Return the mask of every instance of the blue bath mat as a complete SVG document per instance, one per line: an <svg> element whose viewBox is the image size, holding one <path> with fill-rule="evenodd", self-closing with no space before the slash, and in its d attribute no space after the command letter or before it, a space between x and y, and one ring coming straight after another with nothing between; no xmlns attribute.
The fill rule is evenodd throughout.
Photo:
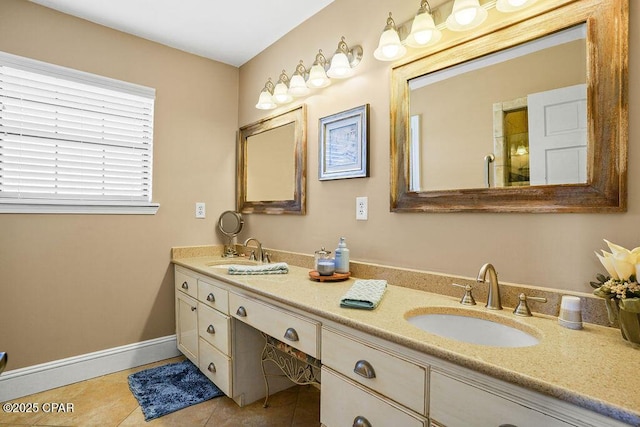
<svg viewBox="0 0 640 427"><path fill-rule="evenodd" d="M223 395L225 394L214 384L189 360L165 365L145 370L129 375L128 380L130 390L138 401L146 420L151 420L201 402Z"/></svg>

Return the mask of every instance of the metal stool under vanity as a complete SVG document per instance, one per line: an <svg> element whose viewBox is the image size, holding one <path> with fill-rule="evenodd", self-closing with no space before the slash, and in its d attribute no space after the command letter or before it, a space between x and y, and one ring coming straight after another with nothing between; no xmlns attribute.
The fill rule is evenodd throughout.
<svg viewBox="0 0 640 427"><path fill-rule="evenodd" d="M268 407L269 391L268 377L275 374L267 374L265 367L265 363L269 361L274 363L284 374L276 376L285 376L297 385L320 385L320 377L321 361L274 338L266 334L262 333L265 340L265 345L262 352L261 357L262 370L266 389L266 394L263 406ZM286 334L296 334L295 329L289 328ZM295 341L297 337L287 337Z"/></svg>

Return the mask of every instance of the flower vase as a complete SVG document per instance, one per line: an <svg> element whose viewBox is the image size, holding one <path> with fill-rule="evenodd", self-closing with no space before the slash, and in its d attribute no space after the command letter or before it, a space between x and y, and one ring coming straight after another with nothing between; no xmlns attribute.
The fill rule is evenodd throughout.
<svg viewBox="0 0 640 427"><path fill-rule="evenodd" d="M606 305L609 316L609 320L613 323L617 320L620 326L622 337L627 341L637 346L640 346L640 298L633 298L618 300L614 298L606 298Z"/></svg>

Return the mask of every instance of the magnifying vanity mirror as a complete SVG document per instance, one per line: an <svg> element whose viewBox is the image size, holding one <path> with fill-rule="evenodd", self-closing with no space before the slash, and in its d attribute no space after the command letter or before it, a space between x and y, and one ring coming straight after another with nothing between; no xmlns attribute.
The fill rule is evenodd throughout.
<svg viewBox="0 0 640 427"><path fill-rule="evenodd" d="M306 160L306 106L303 105L278 115L268 117L252 124L240 128L237 149L237 211L244 213L286 214L305 214Z"/></svg>
<svg viewBox="0 0 640 427"><path fill-rule="evenodd" d="M526 212L595 212L622 211L626 209L628 0L548 1L556 5L512 25L497 29L461 44L444 47L432 54L395 67L392 72L391 121L391 211L451 212L460 211Z"/></svg>
<svg viewBox="0 0 640 427"><path fill-rule="evenodd" d="M241 214L237 212L228 210L222 213L219 218L218 223L218 228L220 232L228 238L228 242L224 247L224 252L223 256L228 257L232 257L237 256L237 252L234 247L233 240L242 230L244 225L244 221Z"/></svg>

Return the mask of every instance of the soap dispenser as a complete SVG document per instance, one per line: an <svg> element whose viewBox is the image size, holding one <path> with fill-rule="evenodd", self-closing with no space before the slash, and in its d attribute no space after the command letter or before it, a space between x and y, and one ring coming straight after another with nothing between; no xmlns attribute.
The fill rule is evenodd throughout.
<svg viewBox="0 0 640 427"><path fill-rule="evenodd" d="M349 250L346 245L346 239L343 237L341 237L337 248L335 251L335 269L336 273L349 273L350 269L349 262Z"/></svg>

